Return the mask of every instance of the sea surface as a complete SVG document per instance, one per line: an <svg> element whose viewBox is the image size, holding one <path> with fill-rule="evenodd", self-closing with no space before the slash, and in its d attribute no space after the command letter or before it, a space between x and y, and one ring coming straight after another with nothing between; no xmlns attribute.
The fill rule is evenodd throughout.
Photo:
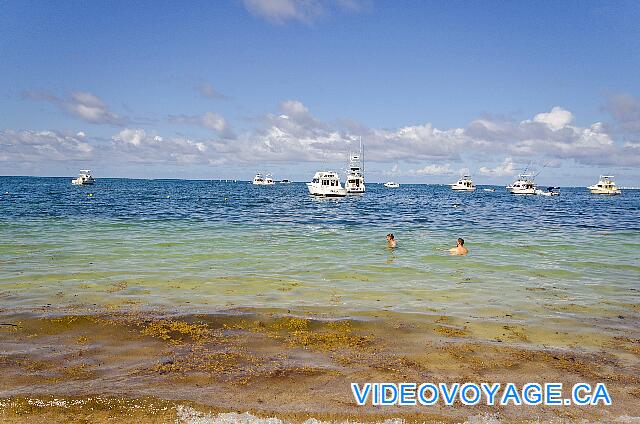
<svg viewBox="0 0 640 424"><path fill-rule="evenodd" d="M366 194L339 199L318 199L309 195L303 183L265 187L242 182L167 180L99 179L94 186L73 186L68 178L0 177L0 296L5 312L52 307L136 308L183 313L215 313L236 308L272 308L327 311L349 317L384 312L488 318L507 313L521 317L523 324L546 326L555 319L564 326L625 326L621 317L640 301L640 190L627 190L615 197L591 195L585 188L563 188L559 197L515 196L496 186L494 192L455 193L444 185L403 185L398 189L388 189L379 184L368 184ZM455 245L456 237L463 237L470 252L466 257L451 257L445 250ZM385 234L392 232L398 240L398 249L386 248Z"/></svg>

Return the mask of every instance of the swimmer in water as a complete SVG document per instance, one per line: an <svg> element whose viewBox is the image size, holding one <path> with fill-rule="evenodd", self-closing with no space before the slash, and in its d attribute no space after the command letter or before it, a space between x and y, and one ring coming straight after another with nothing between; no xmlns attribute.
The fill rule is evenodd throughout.
<svg viewBox="0 0 640 424"><path fill-rule="evenodd" d="M387 243L389 248L394 248L397 246L397 242L395 239L393 234L392 233L388 233L386 237Z"/></svg>
<svg viewBox="0 0 640 424"><path fill-rule="evenodd" d="M464 239L458 237L457 242L457 246L454 248L449 249L450 254L453 255L467 255L468 253L468 249L464 247Z"/></svg>

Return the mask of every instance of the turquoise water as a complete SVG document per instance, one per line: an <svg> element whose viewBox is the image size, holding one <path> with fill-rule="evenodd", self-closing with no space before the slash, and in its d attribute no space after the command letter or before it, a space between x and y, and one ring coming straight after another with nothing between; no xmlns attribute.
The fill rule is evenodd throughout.
<svg viewBox="0 0 640 424"><path fill-rule="evenodd" d="M582 188L563 188L561 197L517 197L496 186L496 192L454 193L445 186L407 185L393 191L370 183L366 195L330 200L311 198L302 184L255 187L245 182L101 179L92 187L71 186L69 178L0 177L0 297L4 311L46 308L138 308L189 313L211 313L237 308L278 308L323 311L345 315L390 312L433 315L444 314L464 318L491 319L508 313L528 324L580 325L584 323L604 329L632 325L640 298L640 191L629 190L616 197L594 196ZM470 254L466 257L451 257L445 252L459 236L465 238ZM385 247L385 234L394 232L400 246L393 251Z"/></svg>

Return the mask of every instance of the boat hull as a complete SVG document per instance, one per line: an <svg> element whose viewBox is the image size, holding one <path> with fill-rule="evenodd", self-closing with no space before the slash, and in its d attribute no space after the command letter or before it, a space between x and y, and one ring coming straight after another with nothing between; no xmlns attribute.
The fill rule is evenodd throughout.
<svg viewBox="0 0 640 424"><path fill-rule="evenodd" d="M360 194L365 193L365 187L353 187L351 188L347 188L346 190L348 194Z"/></svg>
<svg viewBox="0 0 640 424"><path fill-rule="evenodd" d="M468 192L472 192L476 190L476 187L463 187L453 186L452 184L451 188L453 191Z"/></svg>
<svg viewBox="0 0 640 424"><path fill-rule="evenodd" d="M554 196L558 196L561 194L558 192L554 192L538 190L536 191L536 195L546 196L549 197Z"/></svg>
<svg viewBox="0 0 640 424"><path fill-rule="evenodd" d="M72 179L72 184L75 185L93 185L94 183L94 181L79 181L74 179L73 181Z"/></svg>
<svg viewBox="0 0 640 424"><path fill-rule="evenodd" d="M314 196L323 197L344 197L348 194L346 189L339 187L318 187L311 183L307 183L307 187L310 194Z"/></svg>
<svg viewBox="0 0 640 424"><path fill-rule="evenodd" d="M619 189L613 190L605 190L598 188L589 188L589 190L591 194L605 195L618 195L622 193Z"/></svg>
<svg viewBox="0 0 640 424"><path fill-rule="evenodd" d="M518 195L535 195L536 193L536 189L523 189L507 187L507 189L511 194Z"/></svg>

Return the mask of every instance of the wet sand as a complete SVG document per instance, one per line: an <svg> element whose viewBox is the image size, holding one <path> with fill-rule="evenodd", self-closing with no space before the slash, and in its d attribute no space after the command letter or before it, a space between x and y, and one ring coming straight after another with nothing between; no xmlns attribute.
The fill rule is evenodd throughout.
<svg viewBox="0 0 640 424"><path fill-rule="evenodd" d="M462 319L443 315L425 316L390 313L344 317L334 313L314 311L236 309L213 315L173 315L131 310L43 310L0 314L0 420L7 422L105 422L112 420L146 422L183 422L212 419L220 413L249 413L257 417L276 417L287 422L301 422L307 419L375 421L397 418L422 422L490 422L494 418L508 422L601 420L606 422L640 416L640 321L636 313L625 317L625 327L611 325L611 332L603 332L588 325L581 331L568 332L524 326L518 317L508 313L493 319ZM566 388L578 382L606 383L614 405L558 407L542 406L442 406L356 406L350 387L350 382L487 382L516 383L519 387L528 382L562 382Z"/></svg>

